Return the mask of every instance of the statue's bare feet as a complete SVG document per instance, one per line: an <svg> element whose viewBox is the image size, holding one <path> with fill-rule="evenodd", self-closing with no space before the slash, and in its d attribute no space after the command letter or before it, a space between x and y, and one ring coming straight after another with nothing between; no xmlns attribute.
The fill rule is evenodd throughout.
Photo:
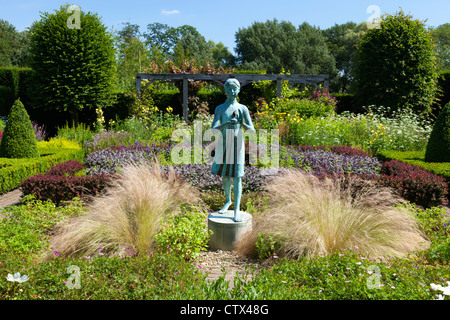
<svg viewBox="0 0 450 320"><path fill-rule="evenodd" d="M219 210L219 214L222 214L226 212L230 206L231 204L231 199L230 201L226 201L226 202L223 207Z"/></svg>
<svg viewBox="0 0 450 320"><path fill-rule="evenodd" d="M234 217L234 219L232 219L236 222L242 222L242 219L241 215L237 212L235 212Z"/></svg>

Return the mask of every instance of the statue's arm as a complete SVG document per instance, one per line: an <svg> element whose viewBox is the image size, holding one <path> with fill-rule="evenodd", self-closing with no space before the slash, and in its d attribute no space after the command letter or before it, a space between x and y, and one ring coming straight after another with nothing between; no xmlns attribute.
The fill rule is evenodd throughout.
<svg viewBox="0 0 450 320"><path fill-rule="evenodd" d="M255 129L252 122L249 112L247 107L244 106L244 108L242 108L242 116L241 125L247 130L254 131Z"/></svg>
<svg viewBox="0 0 450 320"><path fill-rule="evenodd" d="M211 129L216 129L221 130L230 125L231 124L233 123L229 122L223 123L222 122L221 120L223 111L218 107L215 109L214 118L212 124Z"/></svg>

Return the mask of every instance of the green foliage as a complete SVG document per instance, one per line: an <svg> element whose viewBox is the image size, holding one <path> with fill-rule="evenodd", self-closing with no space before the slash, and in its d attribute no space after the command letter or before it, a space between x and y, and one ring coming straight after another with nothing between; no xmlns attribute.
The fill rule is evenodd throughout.
<svg viewBox="0 0 450 320"><path fill-rule="evenodd" d="M0 194L14 189L18 187L23 179L40 173L44 173L52 166L71 159L82 161L84 157L84 152L78 144L68 141L62 141L62 139L52 139L49 141L42 141L37 143L39 152L42 155L38 158L30 158L16 159L0 158ZM66 148L61 147L66 145Z"/></svg>
<svg viewBox="0 0 450 320"><path fill-rule="evenodd" d="M181 213L170 217L163 223L161 231L154 236L159 250L171 250L175 251L176 255L187 260L194 259L199 255L201 251L206 251L207 244L212 231L208 232L205 227L205 214L196 208L188 208L184 207Z"/></svg>
<svg viewBox="0 0 450 320"><path fill-rule="evenodd" d="M428 261L432 263L437 263L448 264L450 261L450 221L446 211L444 208L433 207L426 209L422 209L411 203L405 203L403 206L407 208L413 215L417 219L419 226L431 241L431 246L426 250L420 253L420 256L424 257Z"/></svg>
<svg viewBox="0 0 450 320"><path fill-rule="evenodd" d="M48 244L48 233L57 223L63 220L79 214L83 211L82 204L77 199L66 206L57 207L50 201L44 201L34 200L34 196L28 196L22 200L23 205L7 207L0 212L8 218L3 219L0 225L0 252L5 251L16 254L23 255L37 254L43 248Z"/></svg>
<svg viewBox="0 0 450 320"><path fill-rule="evenodd" d="M1 85L12 88L14 93L14 97L16 100L18 96L19 86L19 70L21 70L21 68L15 67L2 67L4 68L0 68L0 85Z"/></svg>
<svg viewBox="0 0 450 320"><path fill-rule="evenodd" d="M267 70L268 73L279 73L283 68L295 74L332 74L336 73L335 63L334 59L330 54L323 35L320 30L305 23L296 28L292 23L284 21L279 22L275 19L271 21L253 23L250 27L239 29L236 35L236 51L238 55L238 62L241 63L242 68L262 70Z"/></svg>
<svg viewBox="0 0 450 320"><path fill-rule="evenodd" d="M450 67L450 23L445 23L431 30L431 34L435 45L435 51L437 54L437 65L440 70L449 69Z"/></svg>
<svg viewBox="0 0 450 320"><path fill-rule="evenodd" d="M424 252L423 253L424 256L428 261L436 263L447 264L450 262L450 237L445 239L441 242L435 243L432 244L429 249Z"/></svg>
<svg viewBox="0 0 450 320"><path fill-rule="evenodd" d="M296 261L283 259L269 269L262 269L252 277L252 281L245 280L248 275L235 276L233 289L228 292L227 299L246 299L281 300L285 299L302 300L428 300L436 299L439 292L431 291L430 283L446 285L445 280L450 279L450 271L447 265L432 266L415 262L408 259L385 259L388 257L369 257L361 255L356 248L341 253L337 253L312 259L303 258ZM378 258L377 262L370 259ZM220 298L225 298L222 294Z"/></svg>
<svg viewBox="0 0 450 320"><path fill-rule="evenodd" d="M9 87L3 86L0 85L0 115L5 116L7 116L10 110L10 109L14 102L14 96L13 89Z"/></svg>
<svg viewBox="0 0 450 320"><path fill-rule="evenodd" d="M439 96L439 100L440 100L436 107L434 111L434 115L435 114L441 110L446 104L450 102L450 69L446 69L448 70L444 70L439 73L438 84L441 91Z"/></svg>
<svg viewBox="0 0 450 320"><path fill-rule="evenodd" d="M367 31L360 41L355 55L354 66L355 90L358 101L361 105L372 105L390 107L392 111L401 110L408 107L418 114L429 113L437 91L436 81L438 77L433 42L430 35L423 22L415 19L401 11L394 15L386 15L381 19L380 28L374 28Z"/></svg>
<svg viewBox="0 0 450 320"><path fill-rule="evenodd" d="M30 158L39 157L39 152L37 146L37 142L33 127L27 112L20 100L16 100L8 116L8 120L0 144L0 157L9 158Z"/></svg>
<svg viewBox="0 0 450 320"><path fill-rule="evenodd" d="M259 259L263 260L273 255L274 253L276 242L271 235L264 235L260 233L257 236L257 240L255 244Z"/></svg>
<svg viewBox="0 0 450 320"><path fill-rule="evenodd" d="M367 29L367 25L365 22L358 24L352 22L348 22L343 24L337 24L323 31L326 42L330 52L336 60L336 67L339 73L330 79L330 88L332 92L347 92L351 89L353 74L352 76L353 59L359 39L363 36Z"/></svg>
<svg viewBox="0 0 450 320"><path fill-rule="evenodd" d="M433 243L436 243L446 239L450 236L449 219L446 215L446 211L444 208L434 207L423 209L413 203L407 202L399 206L404 207L410 211L413 216L417 219L420 228Z"/></svg>
<svg viewBox="0 0 450 320"><path fill-rule="evenodd" d="M439 114L436 120L429 138L426 150L425 157L425 162L450 162L450 103L447 103Z"/></svg>
<svg viewBox="0 0 450 320"><path fill-rule="evenodd" d="M107 31L97 14L80 12L80 28L69 28L66 23L71 14L67 12L68 4L53 13L43 13L40 20L34 23L31 28L31 48L32 60L31 65L39 80L34 83L33 101L34 107L61 112L66 111L70 113L74 122L78 124L78 113L85 108L94 110L98 107L104 107L111 104L111 94L114 89L113 85L115 70L115 54L112 37Z"/></svg>
<svg viewBox="0 0 450 320"><path fill-rule="evenodd" d="M29 45L29 32L27 31L18 32L14 26L8 22L0 18L0 48L2 48L0 55L0 67L18 66L22 67L27 66L29 57L28 51Z"/></svg>
<svg viewBox="0 0 450 320"><path fill-rule="evenodd" d="M425 150L421 151L397 151L383 150L378 153L378 157L383 161L396 160L419 166L438 175L445 177L450 182L450 163L446 162L436 163L424 162Z"/></svg>
<svg viewBox="0 0 450 320"><path fill-rule="evenodd" d="M119 58L117 62L117 80L116 80L118 89L132 92L135 87L135 77L136 73L144 72L142 70L154 61L150 50L146 48L145 44L141 38L141 34L138 27L140 26L126 22L121 30L116 33L115 38L115 43L118 50Z"/></svg>
<svg viewBox="0 0 450 320"><path fill-rule="evenodd" d="M340 114L333 114L327 117L311 118L290 117L288 134L284 137L280 134L280 139L283 138L287 144L304 145L345 145L359 148L372 153L377 153L383 150L394 150L403 151L424 150L428 139L431 128L423 123L420 117L408 111L397 113L389 118L381 114L370 113L354 115L347 112Z"/></svg>
<svg viewBox="0 0 450 320"><path fill-rule="evenodd" d="M67 140L72 140L79 144L83 146L88 141L92 140L92 139L95 134L88 126L82 123L77 126L72 126L70 127L67 123L65 126L58 128L56 138L61 138Z"/></svg>
<svg viewBox="0 0 450 320"><path fill-rule="evenodd" d="M22 261L20 257L5 254L0 252L0 259L4 265L2 271L8 273L21 272L29 277L28 281L20 284L6 281L6 276L0 280L0 295L3 299L36 300L53 300L57 299L72 300L102 300L106 298L113 300L177 300L194 299L198 297L207 299L202 290L206 285L205 275L199 272L199 268L172 254L156 254L152 256L142 256L136 255L130 250L126 257L106 256L99 247L96 255L71 259L64 259L59 256L58 252L54 252L51 260L40 263ZM76 284L75 273L69 266L77 266L80 271L80 289L68 286Z"/></svg>

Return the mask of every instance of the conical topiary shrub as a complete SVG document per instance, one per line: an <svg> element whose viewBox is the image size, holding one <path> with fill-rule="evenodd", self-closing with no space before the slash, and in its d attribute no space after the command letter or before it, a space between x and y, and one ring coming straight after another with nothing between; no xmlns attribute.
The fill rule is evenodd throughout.
<svg viewBox="0 0 450 320"><path fill-rule="evenodd" d="M425 157L425 162L450 162L450 103L447 103L441 111L438 116L432 130L428 143L426 150Z"/></svg>
<svg viewBox="0 0 450 320"><path fill-rule="evenodd" d="M28 114L24 106L20 100L16 100L11 109L8 118L0 145L0 157L7 158L28 158L39 157L39 152L37 146L37 142L33 127Z"/></svg>

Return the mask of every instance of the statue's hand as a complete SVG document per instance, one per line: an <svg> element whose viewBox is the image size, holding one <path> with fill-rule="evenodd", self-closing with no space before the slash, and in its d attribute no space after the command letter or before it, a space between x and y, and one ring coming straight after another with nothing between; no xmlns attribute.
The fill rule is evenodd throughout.
<svg viewBox="0 0 450 320"><path fill-rule="evenodd" d="M234 125L238 123L239 122L238 119L234 118L232 118L228 123L232 125Z"/></svg>

